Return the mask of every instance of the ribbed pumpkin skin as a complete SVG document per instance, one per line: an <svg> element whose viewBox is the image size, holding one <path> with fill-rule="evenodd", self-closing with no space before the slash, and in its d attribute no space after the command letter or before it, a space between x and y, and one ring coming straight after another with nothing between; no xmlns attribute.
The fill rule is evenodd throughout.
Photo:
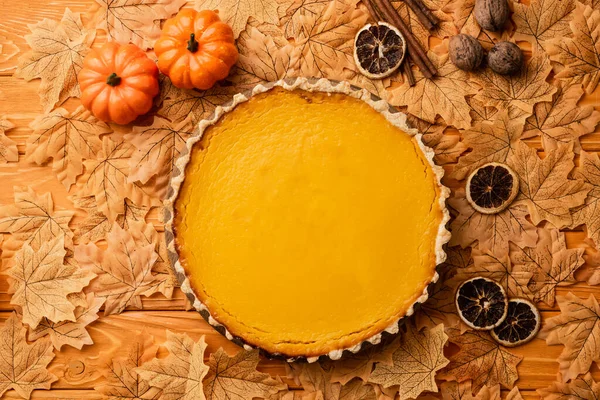
<svg viewBox="0 0 600 400"><path fill-rule="evenodd" d="M106 122L114 122L118 124L128 124L151 109L153 104L153 99L159 92L158 76L159 72L155 62L149 59L143 51L133 44L121 45L110 41L100 48L92 49L84 59L83 67L78 76L79 83L82 93L81 100L83 105L99 119Z"/></svg>
<svg viewBox="0 0 600 400"><path fill-rule="evenodd" d="M155 44L154 49L158 59L158 66L161 72L169 77L174 86L181 88L206 90L210 88L218 81L227 77L231 68L237 61L238 53L235 44L233 32L230 26L220 20L216 13L209 10L197 11L189 9L183 9L175 17L166 21L163 27L161 35Z"/></svg>

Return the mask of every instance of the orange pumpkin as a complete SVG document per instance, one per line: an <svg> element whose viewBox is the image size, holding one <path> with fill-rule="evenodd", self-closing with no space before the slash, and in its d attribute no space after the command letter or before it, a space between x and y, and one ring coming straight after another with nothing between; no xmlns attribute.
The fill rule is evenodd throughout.
<svg viewBox="0 0 600 400"><path fill-rule="evenodd" d="M215 12L207 10L197 12L191 9L183 9L175 17L166 21L160 37L154 45L154 49L158 59L158 67L162 73L169 76L173 84L180 88L190 89L194 88L205 90L210 88L218 81L223 79L228 75L231 68L237 61L238 53L234 43L234 37L231 27L221 21Z"/></svg>
<svg viewBox="0 0 600 400"><path fill-rule="evenodd" d="M142 50L133 44L121 45L110 41L100 48L90 50L85 58L78 79L82 93L81 98L82 104L99 119L106 122L114 122L120 124L130 123L140 115L147 113L153 105L153 99L159 92L158 76L159 72L155 62L148 58Z"/></svg>

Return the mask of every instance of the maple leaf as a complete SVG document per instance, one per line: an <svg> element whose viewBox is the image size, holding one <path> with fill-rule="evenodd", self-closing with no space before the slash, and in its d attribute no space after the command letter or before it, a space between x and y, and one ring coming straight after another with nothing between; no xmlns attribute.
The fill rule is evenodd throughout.
<svg viewBox="0 0 600 400"><path fill-rule="evenodd" d="M6 37L7 36L0 35L0 72L7 71L16 67L12 61L11 61L20 51L17 45Z"/></svg>
<svg viewBox="0 0 600 400"><path fill-rule="evenodd" d="M356 378L348 383L342 386L339 396L339 400L375 400L379 398L377 394L373 385L369 384L365 384L362 380Z"/></svg>
<svg viewBox="0 0 600 400"><path fill-rule="evenodd" d="M447 14L443 9L448 6L449 0L423 0L423 4L438 20L438 22L431 31L424 27L411 8L403 1L392 1L392 4L414 36L418 43L426 50L430 49L429 41L430 37L435 37L439 39L456 35L458 32L451 15Z"/></svg>
<svg viewBox="0 0 600 400"><path fill-rule="evenodd" d="M300 22L301 16L317 16L322 13L325 8L330 4L331 0L294 0L289 6L283 16L280 20L280 24L283 30L285 37L290 38L294 38L299 37L302 27ZM358 0L338 0L337 3L341 13L346 8L354 8L358 2Z"/></svg>
<svg viewBox="0 0 600 400"><path fill-rule="evenodd" d="M480 34L481 29L474 16L475 0L451 0L442 10L448 13L451 13L456 27L460 33L463 33L476 37Z"/></svg>
<svg viewBox="0 0 600 400"><path fill-rule="evenodd" d="M293 68L289 75L299 76L325 77L331 79L343 79L348 76L348 71L344 72L345 68L351 71L354 67L353 51L354 45L354 38L357 32L366 22L368 15L363 9L353 8L347 9L343 12L339 12L337 1L333 1L318 15L303 14L299 16L301 28L300 36L293 42L299 58L297 62L293 60L290 62Z"/></svg>
<svg viewBox="0 0 600 400"><path fill-rule="evenodd" d="M107 381L101 385L93 388L98 392L104 395L106 399L118 400L131 399L147 399L149 400L162 398L160 389L151 386L147 380L140 377L136 370L145 363L153 359L156 355L158 347L154 342L154 338L144 331L129 341L129 347L124 351L127 355L113 359L111 363L102 371Z"/></svg>
<svg viewBox="0 0 600 400"><path fill-rule="evenodd" d="M52 349L52 344L48 338L41 339L32 344L28 344L26 340L26 329L19 320L15 313L11 313L10 317L6 320L0 332L0 397L8 390L14 389L21 398L29 399L33 390L38 389L50 389L51 384L59 379L51 373L46 368L55 356Z"/></svg>
<svg viewBox="0 0 600 400"><path fill-rule="evenodd" d="M546 220L558 228L563 228L572 224L572 217L570 213L570 209L582 206L592 186L580 179L568 179L568 175L574 167L573 145L560 145L554 150L548 152L543 160L538 157L536 150L529 147L524 142L520 142L515 146L513 156L507 161L519 178L519 193L515 201L527 204L533 224L538 225L541 221Z"/></svg>
<svg viewBox="0 0 600 400"><path fill-rule="evenodd" d="M235 69L228 79L239 89L250 89L260 83L276 81L287 77L289 69L293 69L292 63L299 62L299 53L301 48L292 46L285 38L282 31L276 27L268 32L263 32L260 27L249 26L241 34L237 42L239 57Z"/></svg>
<svg viewBox="0 0 600 400"><path fill-rule="evenodd" d="M73 233L68 226L75 212L68 210L54 211L54 205L50 192L39 196L29 187L14 187L15 204L0 208L0 232L12 234L4 244L4 250L3 257L9 257L24 244L29 244L34 251L39 250L42 245L56 237L64 237L65 248L72 249L73 245Z"/></svg>
<svg viewBox="0 0 600 400"><path fill-rule="evenodd" d="M98 313L100 308L104 302L104 299L94 297L93 293L89 293L85 298L85 305L76 307L74 314L76 321L64 321L55 323L44 317L35 329L29 327L29 340L34 341L44 336L49 336L54 348L60 351L63 345L68 345L81 350L84 345L91 345L93 342L85 327L98 319Z"/></svg>
<svg viewBox="0 0 600 400"><path fill-rule="evenodd" d="M582 151L578 168L575 170L574 177L584 181L592 187L585 200L584 204L574 209L572 212L573 221L571 227L573 228L585 224L586 228L587 236L593 240L597 246L600 246L600 159L598 154Z"/></svg>
<svg viewBox="0 0 600 400"><path fill-rule="evenodd" d="M84 220L77 224L75 230L75 237L78 244L84 244L90 242L95 242L105 239L107 234L111 231L113 225L108 218L103 213L98 210L94 196L78 197L74 196L72 200L76 207L85 211L87 215ZM118 215L116 221L121 228L128 229L130 224L137 221L144 221L146 216L149 211L148 207L134 205L130 200L125 199L124 204L124 213Z"/></svg>
<svg viewBox="0 0 600 400"><path fill-rule="evenodd" d="M539 228L538 233L539 241L534 248L522 248L516 245L511 246L511 259L520 273L528 272L532 274L532 279L528 286L536 301L542 301L550 306L554 305L556 286L568 286L577 282L574 276L575 271L584 264L584 249L567 249L565 235L556 229L545 229Z"/></svg>
<svg viewBox="0 0 600 400"><path fill-rule="evenodd" d="M496 120L498 111L495 107L490 106L472 97L468 97L467 102L471 109L470 113L473 122L483 122L483 121L492 123Z"/></svg>
<svg viewBox="0 0 600 400"><path fill-rule="evenodd" d="M462 132L463 140L463 144L473 150L459 159L458 163L451 172L451 176L456 179L460 180L464 179L471 174L474 170L483 165L492 162L506 163L507 159L512 155L515 146L522 134L523 128L522 123L517 120L511 119L506 112L501 112L494 121L493 125L487 122L479 122L474 124L473 127Z"/></svg>
<svg viewBox="0 0 600 400"><path fill-rule="evenodd" d="M236 92L230 87L224 87L217 84L210 89L205 91L191 90L181 89L174 86L168 77L160 76L160 86L161 90L156 103L163 105L158 109L157 114L170 120L174 123L178 123L189 117L194 125L201 120L209 117L214 111L217 106L223 105L232 99Z"/></svg>
<svg viewBox="0 0 600 400"><path fill-rule="evenodd" d="M9 293L13 293L11 304L19 306L23 312L23 321L35 329L44 317L53 322L67 321L75 321L74 311L75 307L67 298L67 294L80 292L96 275L88 271L64 264L65 251L63 237L58 237L53 240L42 244L39 250L34 251L28 243L24 244L21 250L11 259L8 270L9 280Z"/></svg>
<svg viewBox="0 0 600 400"><path fill-rule="evenodd" d="M332 382L338 382L345 385L355 378L359 378L363 381L367 381L373 369L374 363L381 363L387 365L392 365L392 355L397 346L397 342L393 342L372 346L357 353L351 353L345 354L341 359L331 363L332 367L331 375L329 380Z"/></svg>
<svg viewBox="0 0 600 400"><path fill-rule="evenodd" d="M500 386L496 385L492 387L483 386L476 395L472 395L471 381L458 382L456 381L449 381L441 384L439 389L442 395L443 400L501 400L500 392Z"/></svg>
<svg viewBox="0 0 600 400"><path fill-rule="evenodd" d="M156 260L155 246L151 244L137 243L130 232L120 228L116 222L107 238L108 249L102 250L92 243L85 245L78 245L75 249L75 258L83 268L93 271L99 276L91 283L89 290L94 292L96 296L106 299L104 315L116 314L121 313L128 305L137 308L142 306L140 296L150 289L155 281L151 271L152 267Z"/></svg>
<svg viewBox="0 0 600 400"><path fill-rule="evenodd" d="M470 126L471 118L469 114L469 107L464 97L477 92L467 73L457 68L449 59L447 54L441 56L429 51L428 56L439 72L431 79L425 78L418 70L414 71L416 83L412 88L407 81L401 86L391 90L389 100L392 105L408 106L408 112L421 119L435 124L436 116L440 115L449 125L465 129Z"/></svg>
<svg viewBox="0 0 600 400"><path fill-rule="evenodd" d="M507 254L509 250L509 241L516 243L523 247L530 247L535 246L537 239L537 233L534 225L526 218L529 213L526 205L514 203L504 210L496 214L483 214L476 211L466 199L464 189L460 189L448 201L449 205L458 212L458 216L451 222L450 229L453 235L448 245L453 246L459 245L463 247L471 246L477 241L478 248L483 251L489 251L497 256L501 257Z"/></svg>
<svg viewBox="0 0 600 400"><path fill-rule="evenodd" d="M497 74L488 68L479 73L474 75L474 82L483 88L480 92L476 94L475 98L488 106L493 106L500 110L508 110L509 117L513 119L531 115L535 104L542 101L552 101L552 95L557 91L556 87L546 82L546 78L552 69L549 59L546 55L541 53L534 56L526 63L517 74L508 76Z"/></svg>
<svg viewBox="0 0 600 400"><path fill-rule="evenodd" d="M251 17L259 22L279 25L279 20L285 13L286 6L281 7L280 2L253 0L196 0L196 9L205 9L218 10L221 19L227 23L232 27L235 38L238 38L239 34L245 29L249 18ZM283 3L288 5L292 2L288 0L284 0Z"/></svg>
<svg viewBox="0 0 600 400"><path fill-rule="evenodd" d="M487 251L482 251L475 249L473 252L474 265L470 267L463 269L458 273L457 279L463 281L475 277L482 276L493 280L501 284L509 297L527 298L532 299L534 297L528 286L529 282L534 274L532 270L523 266L513 266L508 254L498 257Z"/></svg>
<svg viewBox="0 0 600 400"><path fill-rule="evenodd" d="M153 47L155 41L160 37L160 21L166 19L177 13L187 0L95 0L99 6L93 18L94 25L106 32L109 40L118 42L123 44L132 43L145 50Z"/></svg>
<svg viewBox="0 0 600 400"><path fill-rule="evenodd" d="M204 364L204 355L206 344L203 335L196 343L186 334L180 334L167 330L167 340L164 346L169 350L169 356L163 359L154 359L135 369L137 374L151 385L162 389L161 399L166 400L176 399L181 400L205 400L202 382L209 370L208 366Z"/></svg>
<svg viewBox="0 0 600 400"><path fill-rule="evenodd" d="M419 119L409 114L407 119L409 124L423 135L422 140L424 144L434 149L435 153L434 160L437 165L442 165L456 162L458 158L468 147L460 139L460 135L455 135L445 134L446 125L442 123L430 123Z"/></svg>
<svg viewBox="0 0 600 400"><path fill-rule="evenodd" d="M100 135L112 132L109 126L95 118L92 114L81 106L71 113L62 108L57 109L48 114L37 117L29 126L34 131L27 139L26 155L27 159L41 165L53 158L52 170L56 173L58 178L68 190L75 183L76 179L83 171L83 159L94 157L101 147Z"/></svg>
<svg viewBox="0 0 600 400"><path fill-rule="evenodd" d="M600 383L596 383L590 373L588 373L575 379L568 383L554 382L547 388L543 389L538 389L537 391L542 398L546 400L560 400L564 399L581 400L597 400L600 396Z"/></svg>
<svg viewBox="0 0 600 400"><path fill-rule="evenodd" d="M17 162L19 158L17 146L13 140L6 136L6 132L14 128L14 124L7 120L5 116L0 119L0 164L11 162Z"/></svg>
<svg viewBox="0 0 600 400"><path fill-rule="evenodd" d="M556 37L548 42L547 51L551 60L563 65L565 67L556 76L557 78L573 80L573 83L582 83L588 95L594 91L600 79L600 11L579 3L575 7L570 27L574 37Z"/></svg>
<svg viewBox="0 0 600 400"><path fill-rule="evenodd" d="M14 76L28 81L38 78L42 80L38 90L44 112L48 112L57 104L63 103L68 97L79 97L81 93L77 79L77 75L83 66L83 59L89 50L95 36L95 31L84 28L79 13L72 13L67 7L60 23L49 19L45 19L34 25L28 25L32 33L24 37L32 50L22 55L19 59L19 64Z"/></svg>
<svg viewBox="0 0 600 400"><path fill-rule="evenodd" d="M545 338L548 345L564 344L564 348L558 359L563 382L566 382L588 372L593 362L600 363L600 307L595 297L591 294L587 300L581 299L569 292L565 297L557 295L557 300L561 311L560 315L547 319L540 333L540 337Z"/></svg>
<svg viewBox="0 0 600 400"><path fill-rule="evenodd" d="M441 324L431 329L426 329L421 332L417 331L409 325L406 333L402 335L398 349L393 353L393 365L377 364L369 380L371 382L381 384L385 387L400 385L399 392L401 400L415 398L424 391L438 392L435 380L436 372L446 366L449 361L444 357L443 349L448 337L444 332L444 326Z"/></svg>
<svg viewBox="0 0 600 400"><path fill-rule="evenodd" d="M513 20L516 26L514 40L526 40L532 43L534 51L545 51L547 46L546 42L554 38L564 38L570 36L569 22L571 18L571 14L575 7L575 0L569 0L553 1L551 0L536 0L529 5L514 3L514 9Z"/></svg>
<svg viewBox="0 0 600 400"><path fill-rule="evenodd" d="M211 354L208 364L209 370L203 383L204 387L204 392L207 400L223 400L227 399L240 400L251 400L256 397L266 397L288 387L278 379L274 379L268 374L259 372L255 369L259 361L259 354L258 350L246 351L241 351L231 358L221 347L215 353Z"/></svg>
<svg viewBox="0 0 600 400"><path fill-rule="evenodd" d="M133 154L129 161L130 167L128 182L133 183L138 180L144 185L153 177L158 175L154 188L158 197L163 198L169 186L169 181L175 167L175 163L184 149L187 139L191 137L196 128L195 124L188 118L175 126L165 119L155 117L152 125L145 127L134 127L131 133L125 135L125 139L135 146L137 150Z"/></svg>
<svg viewBox="0 0 600 400"><path fill-rule="evenodd" d="M473 390L479 390L485 385L491 386L499 384L510 389L518 378L517 366L523 358L511 353L492 339L488 332L480 331L468 331L462 335L458 329L448 329L449 340L460 347L460 351L452 356L449 364L440 374L439 378L454 380L461 382L473 379Z"/></svg>
<svg viewBox="0 0 600 400"><path fill-rule="evenodd" d="M556 149L558 144L574 144L575 148L579 148L579 137L593 132L600 119L600 112L594 110L594 106L579 106L577 103L582 96L584 92L578 84L565 87L563 83L558 85L558 89L551 102L540 102L534 108L534 114L526 119L523 138L528 138L541 135L543 147L547 151Z"/></svg>
<svg viewBox="0 0 600 400"><path fill-rule="evenodd" d="M125 198L131 199L134 204L148 207L157 203L156 199L152 199L145 188L137 182L130 182L128 178L130 173L129 163L135 149L130 143L123 141L116 142L104 135L101 149L98 153L96 159L84 160L86 170L79 186L79 196L85 196L94 195L96 200L98 209L106 215L112 223L119 215L125 213Z"/></svg>

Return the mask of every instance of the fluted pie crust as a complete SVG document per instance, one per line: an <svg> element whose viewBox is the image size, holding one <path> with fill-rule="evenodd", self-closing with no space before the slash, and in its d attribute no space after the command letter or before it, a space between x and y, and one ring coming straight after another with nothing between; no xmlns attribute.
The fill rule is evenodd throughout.
<svg viewBox="0 0 600 400"><path fill-rule="evenodd" d="M428 285L438 279L435 267L446 259L442 247L450 238L445 226L449 216L444 204L449 192L440 182L444 170L433 163L433 151L423 144L420 134L406 125L406 117L367 92L345 83L299 78L291 82L282 81L255 87L249 95L237 94L229 106L218 107L213 118L200 122L197 134L187 141L187 151L177 162L165 211L167 240L170 256L182 285L197 310L225 336L247 347L258 347L268 353L290 359L305 358L312 362L324 354L337 360L344 350L357 352L365 342L378 343L383 333L397 333L399 321L413 313L415 304L426 301Z"/></svg>

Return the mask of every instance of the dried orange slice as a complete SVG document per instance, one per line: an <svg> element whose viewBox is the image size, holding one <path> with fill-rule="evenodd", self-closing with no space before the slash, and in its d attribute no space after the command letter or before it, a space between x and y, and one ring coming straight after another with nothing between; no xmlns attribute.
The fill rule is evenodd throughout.
<svg viewBox="0 0 600 400"><path fill-rule="evenodd" d="M380 79L388 76L394 72L401 64L406 54L406 40L396 27L384 22L379 22L375 24L368 24L359 30L355 38L354 57L356 65L360 72L364 75L372 79Z"/></svg>
<svg viewBox="0 0 600 400"><path fill-rule="evenodd" d="M466 197L470 204L479 212L485 214L494 214L504 210L509 206L518 194L519 184L518 177L515 172L506 165L493 162L482 166L477 169L468 177L466 185Z"/></svg>
<svg viewBox="0 0 600 400"><path fill-rule="evenodd" d="M535 306L529 301L525 299L520 299L511 299L508 304L508 311L506 319L497 327L491 332L492 337L501 344L507 347L514 347L528 342L534 338L540 329L541 321L539 312Z"/></svg>
<svg viewBox="0 0 600 400"><path fill-rule="evenodd" d="M502 286L496 282L490 279L482 277L476 277L462 283L457 290L455 302L460 318L470 327L477 330L490 330L498 326L503 322L507 315L508 302L506 294Z"/></svg>

